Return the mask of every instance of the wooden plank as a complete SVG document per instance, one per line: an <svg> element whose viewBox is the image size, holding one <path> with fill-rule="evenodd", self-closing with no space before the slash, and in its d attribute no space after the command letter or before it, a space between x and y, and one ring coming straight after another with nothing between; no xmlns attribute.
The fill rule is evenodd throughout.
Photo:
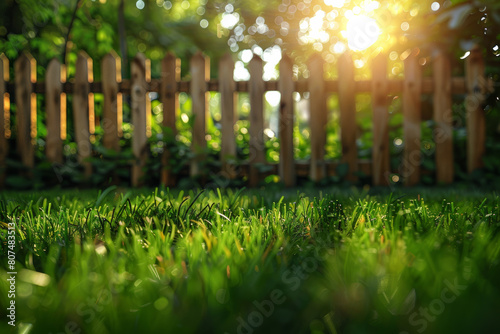
<svg viewBox="0 0 500 334"><path fill-rule="evenodd" d="M312 181L317 182L326 177L325 161L324 161L326 141L327 107L325 88L324 71L324 59L318 54L314 54L309 61L309 68L310 76L308 80L308 89L310 93L309 104L310 102L310 132L311 148L310 171L309 176Z"/></svg>
<svg viewBox="0 0 500 334"><path fill-rule="evenodd" d="M103 146L108 149L111 149L117 152L120 151L119 138L119 132L121 132L119 128L119 120L121 117L121 104L118 87L119 87L118 83L121 76L119 68L119 64L120 60L114 51L110 52L102 60L101 72L102 80L102 89L104 97L103 111L103 115L100 123L103 130Z"/></svg>
<svg viewBox="0 0 500 334"><path fill-rule="evenodd" d="M294 105L293 94L294 90L293 71L293 63L290 57L285 54L280 63L280 67L279 90L281 94L281 100L279 114L279 129L280 149L279 172L280 178L286 187L291 187L296 185L296 175L294 159L293 131L294 119Z"/></svg>
<svg viewBox="0 0 500 334"><path fill-rule="evenodd" d="M342 149L342 162L348 164L348 170L347 179L352 182L357 181L358 161L358 152L356 142L357 131L356 118L355 92L354 69L353 61L351 55L346 52L339 58L338 65L338 71L339 93L338 93L340 112L341 141Z"/></svg>
<svg viewBox="0 0 500 334"><path fill-rule="evenodd" d="M176 111L179 105L177 89L178 82L180 81L181 67L181 61L172 53L168 53L162 61L161 95L161 99L163 107L163 116L162 127L170 129L171 140L174 140L177 133L176 124ZM171 172L169 164L170 156L169 147L164 147L164 151L162 157L161 183L167 187L171 187L175 185L175 177ZM167 134L163 133L165 137Z"/></svg>
<svg viewBox="0 0 500 334"><path fill-rule="evenodd" d="M61 95L62 91L61 74L61 63L55 58L50 61L47 69L45 81L46 87L46 123L47 131L45 153L46 151L47 160L51 163L61 164L63 161L63 143L61 137Z"/></svg>
<svg viewBox="0 0 500 334"><path fill-rule="evenodd" d="M75 91L73 95L73 117L75 132L75 139L77 144L78 158L78 163L84 167L84 175L87 180L90 177L92 172L92 166L89 160L92 153L92 148L90 140L90 104L92 102L89 98L90 87L89 82L93 79L92 70L92 60L84 51L80 51L76 62L75 71Z"/></svg>
<svg viewBox="0 0 500 334"><path fill-rule="evenodd" d="M467 169L470 174L476 169L483 167L482 159L485 151L485 112L482 106L487 88L487 82L484 75L485 71L485 64L479 47L475 46L466 60L465 67L466 84L467 88L467 94L465 102L466 106L467 150Z"/></svg>
<svg viewBox="0 0 500 334"><path fill-rule="evenodd" d="M229 179L234 179L236 175L235 167L228 162L228 158L236 158L236 144L234 131L236 102L235 95L236 85L234 79L234 62L230 54L226 54L220 59L219 70L221 114L221 146L220 157L222 164L221 172L223 177Z"/></svg>
<svg viewBox="0 0 500 334"><path fill-rule="evenodd" d="M467 91L464 77L452 77L452 94L465 94ZM372 80L357 80L355 83L355 93L371 93L372 87ZM400 79L388 79L390 94L402 93L404 84L404 80ZM434 79L429 77L422 78L422 93L426 94L430 94L434 92ZM301 79L294 82L294 91L301 93L308 92L308 79ZM338 88L339 84L338 80L325 80L325 89L326 93L338 93ZM131 83L129 79L123 79L119 84L119 92L130 95ZM161 88L161 79L152 79L148 87L148 91L153 92L160 92ZM220 91L220 82L216 79L212 79L207 82L207 91L212 91L216 92ZM183 92L189 93L190 81L179 81L177 84L177 93ZM248 81L236 81L236 92L249 92ZM265 81L265 91L278 91L278 80ZM45 86L44 82L38 82L33 84L33 92L39 94L45 94ZM103 93L101 82L92 82L90 93ZM72 82L67 82L63 84L63 92L67 94L73 94L74 86ZM7 82L7 92L14 92L13 84Z"/></svg>
<svg viewBox="0 0 500 334"><path fill-rule="evenodd" d="M137 187L143 185L144 172L143 170L146 164L149 151L147 140L148 139L147 130L147 113L151 111L148 110L147 79L150 75L149 63L146 58L142 53L138 53L134 58L131 65L131 78L132 82L131 97L131 121L133 126L132 149L134 156L134 160L132 166L131 181L132 187Z"/></svg>
<svg viewBox="0 0 500 334"><path fill-rule="evenodd" d="M32 176L32 169L34 166L34 146L36 135L36 96L33 92L32 85L36 80L36 62L29 53L22 53L15 63L16 106L17 128L17 145L18 153L21 159L22 164L28 168L28 172L25 174L28 178Z"/></svg>
<svg viewBox="0 0 500 334"><path fill-rule="evenodd" d="M415 185L420 182L421 152L421 107L422 79L421 68L418 62L417 55L413 54L404 60L404 67L405 77L403 93L403 125L404 149L403 160L400 171L401 175L404 180L404 184L408 186Z"/></svg>
<svg viewBox="0 0 500 334"><path fill-rule="evenodd" d="M373 129L372 172L372 180L374 185L388 185L390 174L389 129L389 115L388 104L389 86L387 76L387 54L379 54L374 59L372 65L372 97L373 119Z"/></svg>
<svg viewBox="0 0 500 334"><path fill-rule="evenodd" d="M453 182L454 176L453 130L452 102L451 89L452 85L451 78L451 63L447 54L440 50L435 56L433 64L434 92L433 101L435 127L433 131L434 139L436 147L435 155L436 163L436 179L437 183L449 184Z"/></svg>
<svg viewBox="0 0 500 334"><path fill-rule="evenodd" d="M263 133L264 127L264 94L265 90L263 78L263 64L262 59L255 54L249 64L250 79L249 84L250 116L250 124L249 133L250 137L249 148L249 162L250 166L249 171L249 187L255 187L259 184L260 180L258 165L265 163L265 145Z"/></svg>
<svg viewBox="0 0 500 334"><path fill-rule="evenodd" d="M452 94L462 95L467 92L464 77L452 77ZM372 87L372 80L356 80L354 89L356 93L371 93ZM389 89L391 94L403 93L404 80L400 79L388 79ZM430 94L434 92L434 79L430 77L422 78L422 94ZM309 79L301 79L294 82L294 91L301 93L308 92L308 83ZM325 93L338 93L339 80L325 80ZM130 94L131 88L131 81L127 79L123 79L119 84L119 92L125 94ZM161 79L152 79L148 86L148 91L161 93ZM216 79L212 79L207 82L207 91L220 92L220 82ZM183 92L190 93L190 81L179 81L177 84L177 93ZM236 81L236 92L249 92L249 81ZM278 91L278 81L272 80L264 82L265 91ZM45 82L37 82L33 84L33 92L39 94L45 94ZM101 82L90 82L90 93L103 93ZM73 94L75 85L71 82L65 82L63 85L63 92L67 94ZM6 92L14 92L14 84L10 83L6 83ZM487 79L489 85L493 83L492 79Z"/></svg>
<svg viewBox="0 0 500 334"><path fill-rule="evenodd" d="M200 51L191 59L190 67L191 77L190 89L192 101L192 110L194 119L192 143L191 148L195 156L191 161L190 170L191 177L197 177L202 173L201 164L205 157L206 143L206 114L208 110L207 87L207 80L210 78L208 57L206 59Z"/></svg>
<svg viewBox="0 0 500 334"><path fill-rule="evenodd" d="M8 143L7 139L10 135L9 123L10 117L10 111L8 107L9 102L9 98L6 92L6 83L9 79L9 63L8 59L4 54L0 54L0 190L4 187L6 176L6 159L8 155Z"/></svg>

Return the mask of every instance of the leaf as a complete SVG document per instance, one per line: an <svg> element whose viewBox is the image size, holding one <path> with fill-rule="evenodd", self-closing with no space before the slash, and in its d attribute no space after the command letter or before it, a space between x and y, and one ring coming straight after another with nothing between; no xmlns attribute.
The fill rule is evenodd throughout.
<svg viewBox="0 0 500 334"><path fill-rule="evenodd" d="M102 202L108 194L117 188L117 186L113 185L104 190L98 197L96 201L95 206L96 208L99 207Z"/></svg>

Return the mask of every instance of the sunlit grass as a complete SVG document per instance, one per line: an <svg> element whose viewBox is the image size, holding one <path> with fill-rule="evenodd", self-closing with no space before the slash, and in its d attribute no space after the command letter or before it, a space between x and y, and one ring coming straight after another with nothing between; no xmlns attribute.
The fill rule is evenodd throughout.
<svg viewBox="0 0 500 334"><path fill-rule="evenodd" d="M59 333L63 332L100 333L211 332L215 333L255 332L309 332L322 333L397 332L483 332L490 328L499 305L500 249L500 197L478 193L464 194L457 191L418 191L401 194L371 195L367 192L355 190L345 193L334 190L323 192L308 190L301 192L233 190L174 192L163 190L132 192L111 187L101 192L50 192L43 194L9 194L0 200L1 241L2 255L7 253L5 223L16 222L16 280L17 325L29 333ZM0 299L3 310L7 306L6 261L1 266ZM432 321L422 316L422 308L431 312ZM2 321L0 330L5 331L10 327ZM455 315L469 313L470 318Z"/></svg>

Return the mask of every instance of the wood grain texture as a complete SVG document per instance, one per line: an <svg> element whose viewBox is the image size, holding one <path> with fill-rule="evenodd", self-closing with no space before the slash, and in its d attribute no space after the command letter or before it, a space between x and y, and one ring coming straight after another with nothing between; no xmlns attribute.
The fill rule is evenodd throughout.
<svg viewBox="0 0 500 334"><path fill-rule="evenodd" d="M143 184L144 171L143 170L146 164L149 151L147 141L148 137L147 133L148 123L148 112L150 112L150 107L147 95L147 78L150 71L146 57L142 53L138 53L134 58L131 64L131 77L132 81L131 100L131 119L133 127L132 148L134 159L132 166L131 180L132 186L137 187Z"/></svg>
<svg viewBox="0 0 500 334"><path fill-rule="evenodd" d="M315 54L309 61L309 69L310 75L308 82L310 95L309 99L310 107L310 138L311 142L310 179L315 182L318 182L326 176L326 169L324 164L326 140L326 127L328 119L327 114L327 96L325 91L324 68L324 61L320 54Z"/></svg>
<svg viewBox="0 0 500 334"><path fill-rule="evenodd" d="M433 132L436 149L435 153L436 169L436 182L443 184L449 184L453 182L454 178L454 164L453 141L453 128L452 101L451 88L452 84L451 79L451 64L448 55L441 51L434 56L433 69L433 73L435 89L433 102L435 127Z"/></svg>
<svg viewBox="0 0 500 334"><path fill-rule="evenodd" d="M63 145L61 137L61 95L62 91L61 74L61 63L56 59L52 59L48 66L45 78L46 90L46 123L47 131L45 153L46 151L47 160L51 163L56 163L61 164L63 161Z"/></svg>
<svg viewBox="0 0 500 334"><path fill-rule="evenodd" d="M387 78L387 55L383 54L379 54L374 59L372 63L372 98L373 120L373 138L372 161L372 181L374 185L388 185L390 174L389 129L389 117L388 102L389 86Z"/></svg>
<svg viewBox="0 0 500 334"><path fill-rule="evenodd" d="M36 135L36 97L33 93L32 87L32 83L36 81L36 72L32 71L34 66L36 70L36 63L32 56L27 53L22 53L15 63L16 106L17 128L17 146L19 155L20 155L22 164L29 170L26 176L30 177L32 175L30 170L34 167L34 142Z"/></svg>
<svg viewBox="0 0 500 334"><path fill-rule="evenodd" d="M472 49L470 54L467 58L465 63L467 94L465 102L466 110L467 147L467 169L470 174L476 169L480 168L484 165L482 160L485 150L485 140L486 126L485 113L483 104L488 85L485 76L485 67L484 60L482 56L480 48L477 46Z"/></svg>
<svg viewBox="0 0 500 334"><path fill-rule="evenodd" d="M92 148L90 140L90 117L90 103L89 99L90 87L90 82L93 77L91 73L92 69L92 60L84 51L80 51L77 58L75 69L75 91L73 95L73 117L75 132L75 138L77 145L78 157L78 161L84 168L84 174L87 179L91 176L92 170L92 166L89 160L92 154Z"/></svg>
<svg viewBox="0 0 500 334"><path fill-rule="evenodd" d="M249 151L249 162L250 166L249 177L249 186L254 187L258 185L260 181L260 177L257 165L265 163L265 146L263 133L264 125L264 104L263 100L265 90L263 78L263 64L262 60L259 56L255 55L251 61L250 60L249 67L250 76L249 87L250 111L250 125L249 132L250 136Z"/></svg>
<svg viewBox="0 0 500 334"><path fill-rule="evenodd" d="M177 86L180 80L181 68L181 60L176 57L173 53L169 53L162 59L161 86L160 94L163 107L163 118L162 125L164 128L168 128L168 133L164 133L165 138L167 143L173 143L177 134L176 121L176 112L179 107L178 93ZM161 183L165 186L170 187L175 186L175 178L171 171L171 166L169 162L170 158L170 153L168 145L164 147L162 158Z"/></svg>
<svg viewBox="0 0 500 334"><path fill-rule="evenodd" d="M119 140L119 120L121 111L119 108L122 102L117 100L122 96L118 96L119 90L119 86L117 76L119 72L118 66L119 59L115 52L110 52L103 58L101 67L102 85L102 89L104 97L103 112L101 122L101 126L104 132L103 137L103 146L108 149L120 151Z"/></svg>
<svg viewBox="0 0 500 334"><path fill-rule="evenodd" d="M401 168L401 174L404 180L405 185L410 186L420 183L421 157L421 104L422 84L421 69L416 55L412 54L404 61L405 71L405 78L403 96L403 125L404 147L403 161Z"/></svg>
<svg viewBox="0 0 500 334"><path fill-rule="evenodd" d="M342 162L349 165L347 177L348 180L354 182L357 180L358 162L358 153L356 141L357 135L356 114L355 95L354 66L352 58L349 53L345 53L339 58L338 65L339 84L338 91L340 114L341 142L342 148Z"/></svg>
<svg viewBox="0 0 500 334"><path fill-rule="evenodd" d="M195 156L191 162L190 173L191 177L201 176L201 162L205 159L206 141L206 114L208 111L207 86L207 82L210 76L208 59L200 52L199 52L193 56L190 63L191 79L190 89L192 101L192 109L194 120L191 149Z"/></svg>
<svg viewBox="0 0 500 334"><path fill-rule="evenodd" d="M234 129L235 121L236 99L235 92L236 86L233 73L235 64L230 54L226 54L221 59L219 65L220 96L221 112L221 142L220 159L222 164L221 171L221 175L226 179L234 179L236 176L235 166L231 164L227 160L236 157L236 143Z"/></svg>
<svg viewBox="0 0 500 334"><path fill-rule="evenodd" d="M279 90L281 94L281 100L279 114L279 129L280 149L279 172L280 178L286 187L291 187L296 185L296 176L294 158L293 129L294 121L294 105L293 94L294 90L293 79L293 63L290 57L285 54L280 63L280 67Z"/></svg>

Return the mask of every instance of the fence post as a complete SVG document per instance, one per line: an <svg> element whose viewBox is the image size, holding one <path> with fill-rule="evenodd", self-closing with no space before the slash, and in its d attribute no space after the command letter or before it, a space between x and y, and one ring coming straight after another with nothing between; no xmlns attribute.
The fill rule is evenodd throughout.
<svg viewBox="0 0 500 334"><path fill-rule="evenodd" d="M293 130L294 120L294 105L293 94L294 90L293 71L293 64L291 58L285 54L280 63L280 76L278 85L281 96L279 123L280 154L279 169L280 178L286 187L291 187L296 185L296 175L294 157Z"/></svg>
<svg viewBox="0 0 500 334"><path fill-rule="evenodd" d="M162 74L161 95L161 99L163 106L163 119L162 124L164 128L166 127L171 130L172 139L174 140L177 133L176 126L176 111L178 107L178 103L177 82L180 81L180 59L177 59L173 53L168 53L162 61ZM161 183L166 186L175 186L175 179L171 172L171 167L169 163L170 157L169 146L164 146L164 150L162 158Z"/></svg>
<svg viewBox="0 0 500 334"><path fill-rule="evenodd" d="M374 185L388 185L390 170L389 135L389 122L388 99L389 89L387 77L387 56L381 53L375 57L372 63L372 97L373 119L373 139L372 162L372 179Z"/></svg>
<svg viewBox="0 0 500 334"><path fill-rule="evenodd" d="M487 82L484 76L485 66L480 47L476 46L470 51L470 55L466 58L465 69L467 93L465 104L466 102L467 154L467 170L471 174L474 170L483 166L482 158L485 151L485 113L482 105L487 89Z"/></svg>
<svg viewBox="0 0 500 334"><path fill-rule="evenodd" d="M324 69L324 59L318 54L314 54L309 61L309 68L310 76L308 80L308 87L310 94L309 100L310 108L310 128L311 148L310 171L310 177L313 182L318 182L326 176L326 170L324 158L325 154L326 139L327 109L327 96L325 92Z"/></svg>
<svg viewBox="0 0 500 334"><path fill-rule="evenodd" d="M4 54L0 54L0 188L1 190L4 186L6 175L6 160L8 153L8 146L7 137L9 137L9 131L10 133L9 124L9 114L8 103L9 99L6 92L6 83L9 79L9 63L7 58Z"/></svg>
<svg viewBox="0 0 500 334"><path fill-rule="evenodd" d="M404 62L404 68L405 76L403 92L403 112L404 118L403 123L404 145L404 153L401 173L404 179L405 185L409 186L418 184L420 180L421 152L421 103L422 81L421 69L416 54L412 53Z"/></svg>
<svg viewBox="0 0 500 334"><path fill-rule="evenodd" d="M201 175L201 162L205 159L206 139L206 112L208 111L207 96L207 81L210 76L209 69L210 69L208 59L204 57L202 53L199 52L192 57L190 65L192 78L191 81L190 89L192 101L192 108L194 120L194 123L192 131L192 138L191 149L195 156L191 161L190 172L190 177L195 177Z"/></svg>
<svg viewBox="0 0 500 334"><path fill-rule="evenodd" d="M103 130L103 144L105 148L120 152L119 137L121 133L121 111L122 102L118 84L121 80L120 65L120 59L113 50L112 52L107 54L102 60L101 72L102 80L102 88L104 97L103 114L101 122L101 126Z"/></svg>
<svg viewBox="0 0 500 334"><path fill-rule="evenodd" d="M234 80L234 62L230 54L226 54L220 59L219 70L219 86L221 105L221 146L220 157L222 164L222 168L221 170L225 178L231 179L235 178L236 174L234 166L230 165L227 160L230 157L236 158L236 144L234 132L235 116L235 106L236 84Z"/></svg>
<svg viewBox="0 0 500 334"><path fill-rule="evenodd" d="M33 88L32 84L36 82L36 62L30 54L26 53L22 53L15 63L16 106L17 128L17 146L19 155L20 155L22 164L30 170L25 175L31 178L34 165L34 144L37 129L36 124L36 94L33 93Z"/></svg>
<svg viewBox="0 0 500 334"><path fill-rule="evenodd" d="M435 55L433 64L434 84L434 120L436 124L433 132L434 136L434 140L436 147L435 155L436 163L436 179L437 183L449 184L453 182L454 176L454 165L452 121L453 121L452 112L451 77L451 64L448 55L441 50Z"/></svg>
<svg viewBox="0 0 500 334"><path fill-rule="evenodd" d="M265 149L263 133L264 125L263 116L264 108L263 97L264 93L263 68L263 64L262 59L255 54L249 64L250 79L249 84L250 114L250 125L249 132L250 136L249 149L249 187L256 187L260 180L259 175L259 171L256 164L262 164L266 162L265 153Z"/></svg>
<svg viewBox="0 0 500 334"><path fill-rule="evenodd" d="M148 84L146 79L150 77L150 69L149 62L142 53L138 53L134 58L131 67L131 121L133 126L132 149L134 155L134 159L132 167L131 183L133 187L141 186L144 175L143 169L146 165L149 149L147 142L148 134L148 114L150 111L147 93Z"/></svg>
<svg viewBox="0 0 500 334"><path fill-rule="evenodd" d="M49 162L54 164L61 164L63 161L63 145L61 137L61 114L63 111L61 107L61 95L62 91L61 72L61 63L55 58L50 61L47 69L45 81L46 89L46 125L47 129L46 144L46 155Z"/></svg>
<svg viewBox="0 0 500 334"><path fill-rule="evenodd" d="M353 182L357 181L358 161L358 155L356 141L357 132L356 117L355 92L354 67L351 55L347 52L342 54L338 62L338 77L339 87L338 87L340 114L341 141L342 149L342 162L347 163L349 168L347 178L348 180Z"/></svg>
<svg viewBox="0 0 500 334"><path fill-rule="evenodd" d="M92 148L90 140L90 124L91 120L90 109L92 108L91 103L93 102L90 97L90 82L93 81L92 64L92 60L84 51L80 51L76 62L75 71L75 90L73 93L73 114L75 134L75 139L77 144L78 156L78 161L84 168L84 175L87 180L90 177L92 172L92 165L88 160L91 156L92 152Z"/></svg>

